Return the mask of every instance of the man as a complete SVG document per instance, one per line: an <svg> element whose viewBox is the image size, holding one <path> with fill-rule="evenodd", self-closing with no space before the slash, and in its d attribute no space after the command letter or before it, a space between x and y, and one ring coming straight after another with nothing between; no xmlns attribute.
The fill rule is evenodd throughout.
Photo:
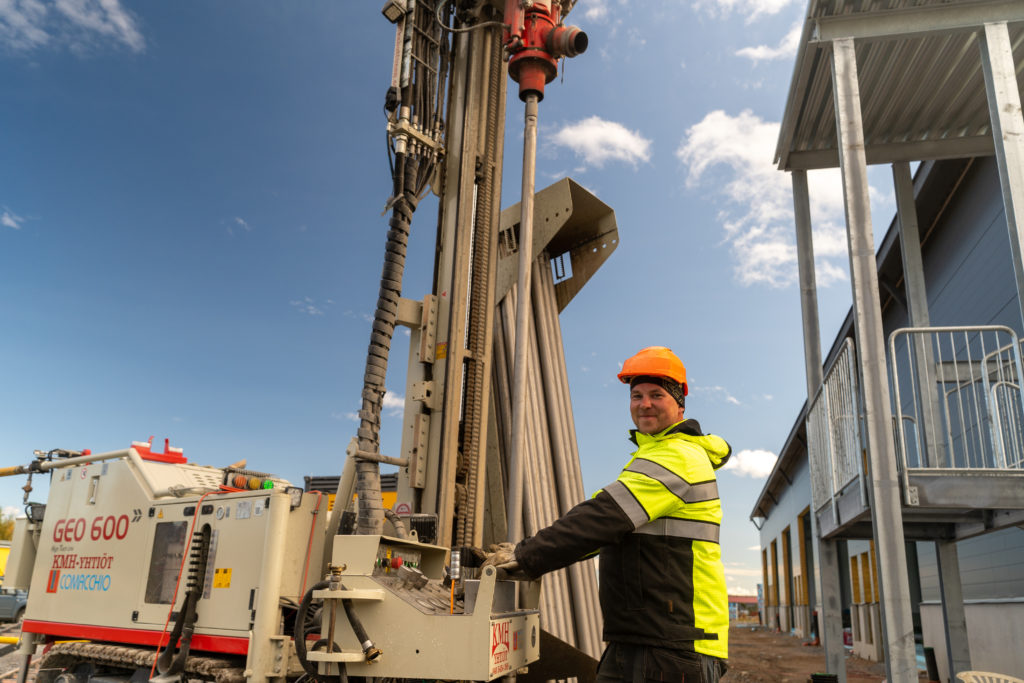
<svg viewBox="0 0 1024 683"><path fill-rule="evenodd" d="M721 510L714 470L726 462L731 447L718 436L703 434L697 421L683 418L688 390L684 365L668 347L648 347L627 360L617 378L630 385L630 413L636 428L629 437L637 447L618 479L547 527L514 547L514 558L493 558L500 569L534 578L600 552L600 601L604 618L604 639L608 644L598 669L598 681L641 683L648 680L694 683L715 683L727 667L728 602L719 544Z"/></svg>

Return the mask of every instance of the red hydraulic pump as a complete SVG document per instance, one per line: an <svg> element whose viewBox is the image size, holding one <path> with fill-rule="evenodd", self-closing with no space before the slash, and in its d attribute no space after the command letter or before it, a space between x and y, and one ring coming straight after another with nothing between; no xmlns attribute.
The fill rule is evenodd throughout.
<svg viewBox="0 0 1024 683"><path fill-rule="evenodd" d="M557 73L557 60L563 57L574 57L584 52L588 45L588 36L576 26L560 26L561 4L556 0L506 0L504 21L506 25L505 48L509 58L509 74L519 85L519 98L525 102L529 93L535 93L539 102L543 98L545 85L553 80Z"/></svg>

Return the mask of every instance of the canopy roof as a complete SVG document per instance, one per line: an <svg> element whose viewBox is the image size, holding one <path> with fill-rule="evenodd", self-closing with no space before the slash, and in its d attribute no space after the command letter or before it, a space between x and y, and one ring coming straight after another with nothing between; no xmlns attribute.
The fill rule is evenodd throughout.
<svg viewBox="0 0 1024 683"><path fill-rule="evenodd" d="M987 22L1007 21L1018 80L1024 67L1024 3L1020 0L810 0L780 133L775 160L781 170L839 167L830 57L831 40L852 36L855 42L867 164L991 155L994 151L979 43L979 32Z"/></svg>

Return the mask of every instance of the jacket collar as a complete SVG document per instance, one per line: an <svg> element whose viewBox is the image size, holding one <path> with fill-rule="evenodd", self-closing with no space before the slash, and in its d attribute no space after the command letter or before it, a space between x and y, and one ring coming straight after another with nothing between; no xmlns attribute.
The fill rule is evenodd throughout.
<svg viewBox="0 0 1024 683"><path fill-rule="evenodd" d="M699 423L694 419L687 419L670 426L661 432L651 435L640 432L636 429L631 429L629 439L638 446L640 441L659 440L673 434L685 434L691 436L703 436Z"/></svg>

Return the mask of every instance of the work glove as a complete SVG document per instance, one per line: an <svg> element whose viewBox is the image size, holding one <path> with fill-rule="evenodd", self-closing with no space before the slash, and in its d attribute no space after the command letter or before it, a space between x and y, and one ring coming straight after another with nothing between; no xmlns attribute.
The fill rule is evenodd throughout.
<svg viewBox="0 0 1024 683"><path fill-rule="evenodd" d="M473 546L465 546L461 548L462 554L462 562L463 566L476 568L481 566L486 560L489 554L488 552L481 548Z"/></svg>
<svg viewBox="0 0 1024 683"><path fill-rule="evenodd" d="M525 581L529 579L516 560L496 565L497 573L497 579L502 580L520 580Z"/></svg>
<svg viewBox="0 0 1024 683"><path fill-rule="evenodd" d="M486 558L481 566L483 567L492 566L498 567L501 565L515 561L514 544L506 542L504 543L490 545L486 554Z"/></svg>

